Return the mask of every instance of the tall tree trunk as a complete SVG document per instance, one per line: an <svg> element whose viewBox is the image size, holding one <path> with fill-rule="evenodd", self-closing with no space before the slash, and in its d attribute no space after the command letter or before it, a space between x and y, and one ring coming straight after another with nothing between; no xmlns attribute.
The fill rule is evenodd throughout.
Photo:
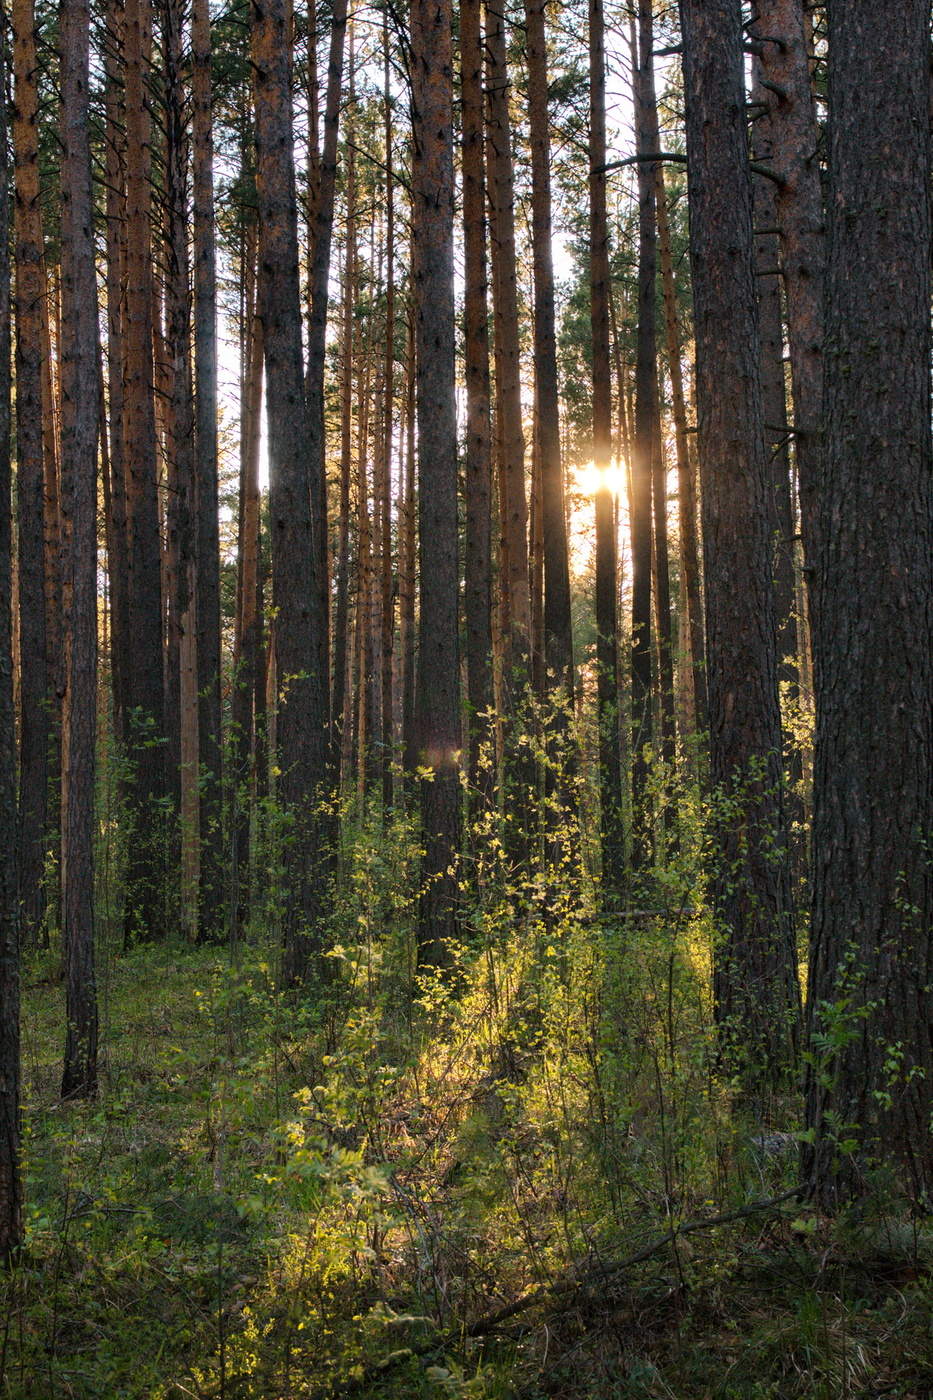
<svg viewBox="0 0 933 1400"><path fill-rule="evenodd" d="M122 82L123 0L108 0L105 55L106 153L105 160L106 200L107 374L108 437L110 518L108 532L108 574L111 610L111 662L115 736L123 743L127 738L128 681L131 644L128 616L128 572L125 462L123 424L123 342L125 266L125 119Z"/></svg>
<svg viewBox="0 0 933 1400"><path fill-rule="evenodd" d="M531 634L527 507L525 484L525 448L522 425L520 355L515 238L514 191L506 37L502 0L494 0L486 6L487 102L487 180L490 209L495 327L496 411L500 483L503 580L507 598L508 629L504 676L507 705L519 699L528 679Z"/></svg>
<svg viewBox="0 0 933 1400"><path fill-rule="evenodd" d="M698 731L705 731L707 722L707 695L702 593L700 580L695 471L690 453L681 361L681 348L663 168L659 163L657 170L657 212L660 262L662 274L667 354L675 432L678 478L679 533L682 606L686 613L695 721Z"/></svg>
<svg viewBox="0 0 933 1400"><path fill-rule="evenodd" d="M195 543L196 577L195 605L198 709L198 756L200 780L199 938L216 941L223 928L224 887L222 809L222 754L220 570L218 504L217 384L215 227L214 218L210 23L208 0L192 0L192 162L194 290L195 473L196 529Z"/></svg>
<svg viewBox="0 0 933 1400"><path fill-rule="evenodd" d="M312 542L314 574L311 581L313 610L312 623L315 666L326 685L325 703L329 724L333 728L330 686L330 606L324 404L328 299L344 48L347 25L347 0L333 0L320 180L312 227L310 281L311 307L308 331L308 355L306 389L310 460L310 484L312 503ZM333 767L335 756L332 732L328 743L328 763Z"/></svg>
<svg viewBox="0 0 933 1400"><path fill-rule="evenodd" d="M278 680L277 735L280 801L289 819L285 890L283 979L287 986L305 982L321 949L322 918L326 904L325 878L328 867L319 809L328 765L329 698L327 673L321 671L321 597L312 502L312 458L304 391L289 53L286 38L285 0L253 0L252 35L259 219L260 302L264 344L269 445L273 604L275 611L275 662Z"/></svg>
<svg viewBox="0 0 933 1400"><path fill-rule="evenodd" d="M457 432L456 426L453 226L454 202L452 68L452 13L450 0L413 0L411 12L412 112L414 149L412 166L413 256L417 350L417 413L419 480L420 634L418 685L419 763L430 772L421 782L422 863L418 942L420 964L441 967L450 959L449 942L457 933L458 885L457 870L461 836L459 765L461 742L458 612Z"/></svg>
<svg viewBox="0 0 933 1400"><path fill-rule="evenodd" d="M334 670L332 698L332 721L336 731L335 748L339 759L344 747L345 711L347 689L350 580L350 511L352 456L354 347L353 309L356 273L356 156L351 144L348 151L345 194L346 228L341 318L341 412L340 435L340 481L336 581L336 604L334 634ZM353 59L351 46L350 68L352 77ZM352 123L352 110L347 121Z"/></svg>
<svg viewBox="0 0 933 1400"><path fill-rule="evenodd" d="M784 360L784 334L775 189L773 181L759 174L753 179L753 221L755 233L755 265L758 295L761 356L762 410L771 463L773 558L775 612L778 626L779 674L791 678L796 676L797 645L794 588L794 530ZM756 162L769 167L774 150L770 119L760 115L752 127L752 154ZM756 56L752 63L752 96L754 103L766 103L768 91L762 84L762 63Z"/></svg>
<svg viewBox="0 0 933 1400"><path fill-rule="evenodd" d="M15 726L13 672L13 577L12 562L10 312L10 178L6 108L0 112L0 1261L11 1261L23 1239L23 1205L21 1168L20 1075L20 903L17 873L17 823L15 770ZM0 36L0 87L6 93L8 65L5 33Z"/></svg>
<svg viewBox="0 0 933 1400"><path fill-rule="evenodd" d="M933 950L933 877L929 841L933 825L933 512L930 410L929 9L921 0L908 0L894 9L856 0L838 0L829 8L830 212L824 414L826 445L816 532L818 581L815 627L816 713L812 918L809 1005L811 1058L807 1085L805 1170L819 1203L830 1209L870 1188L872 1169L880 1162L899 1165L916 1202L927 1201L933 1188L933 1069L931 957ZM853 1146L840 1146L840 1129Z"/></svg>
<svg viewBox="0 0 933 1400"><path fill-rule="evenodd" d="M546 0L525 0L528 77L528 100L532 174L532 244L534 271L534 339L537 447L539 455L544 558L544 630L547 683L566 719L573 699L573 652L568 550L560 437L560 417L557 366L551 208L547 57L545 25Z"/></svg>
<svg viewBox="0 0 933 1400"><path fill-rule="evenodd" d="M807 27L803 0L764 0L756 6L754 32L763 36L758 68L764 83L757 97L768 104L768 117L761 123L770 145L766 164L779 179L773 185L774 210L779 233L786 302L802 537L806 562L817 556L816 522L819 474L823 448L822 434L823 316L825 253L824 223L815 104L811 81Z"/></svg>
<svg viewBox="0 0 933 1400"><path fill-rule="evenodd" d="M651 670L652 642L651 610L652 544L652 502L658 495L660 451L660 417L656 346L656 164L642 158L638 165L639 222L638 309L635 390L636 395L634 449L631 466L632 492L631 535L632 565L632 706L633 738L632 757L633 865L645 863L650 843L650 817L646 809L648 772L645 752L653 737ZM653 65L653 20L651 0L640 0L637 41L632 20L632 41L637 153L641 158L658 150L657 118ZM666 639L659 634L657 644L661 672L665 672L664 655L670 661L669 632ZM655 576L661 585L660 559ZM660 512L655 499L655 523ZM666 746L670 736L665 732L663 739Z"/></svg>
<svg viewBox="0 0 933 1400"><path fill-rule="evenodd" d="M386 204L385 246L386 250L386 340L384 370L384 395L383 464L378 505L381 541L380 568L381 637L381 764L383 815L385 821L393 805L393 672L394 606L391 528L391 487L395 418L395 185L392 133L392 109L390 85L389 18L387 9L383 21L384 138L386 170L385 200Z"/></svg>
<svg viewBox="0 0 933 1400"><path fill-rule="evenodd" d="M465 374L467 405L465 479L466 515L464 596L469 738L469 788L479 794L481 803L491 801L494 772L490 754L483 755L491 740L489 716L493 702L491 613L492 607L491 510L492 459L488 317L487 233L483 117L483 68L480 0L462 0L460 14L463 204L465 275L464 308Z"/></svg>
<svg viewBox="0 0 933 1400"><path fill-rule="evenodd" d="M417 649L416 620L417 552L416 535L417 513L415 480L416 472L416 346L414 301L408 308L408 331L406 379L406 451L402 526L404 546L404 561L400 563L400 647L403 668L402 689L402 712L403 764L405 773L412 779L418 766L417 697Z"/></svg>
<svg viewBox="0 0 933 1400"><path fill-rule="evenodd" d="M151 122L145 92L151 49L151 17L149 0L126 0L124 40L124 95L126 118L127 217L123 403L125 433L123 447L127 469L128 613L131 639L128 699L132 714L128 749L133 766L129 796L134 829L129 845L125 918L126 938L157 938L164 931L165 833L162 805L166 794L166 773L162 738L164 731L162 650L161 549L157 487L156 432L154 397L150 145Z"/></svg>
<svg viewBox="0 0 933 1400"><path fill-rule="evenodd" d="M67 1024L62 1089L62 1098L94 1096L97 1089L98 1020L94 964L94 874L97 618L97 462L99 395L97 357L97 301L89 129L89 59L90 9L88 0L63 0L60 15L62 176L61 187L62 340L61 345L63 573L65 604L65 688L63 714L62 905Z"/></svg>
<svg viewBox="0 0 933 1400"><path fill-rule="evenodd" d="M44 493L45 476L42 403L43 307L47 294L44 266L39 176L37 66L33 0L17 0L12 9L14 90L13 129L15 180L16 347L16 411L19 574L20 742L18 832L18 869L24 941L33 941L42 925L45 906L44 877L47 833L51 702L51 678L47 652Z"/></svg>
<svg viewBox="0 0 933 1400"><path fill-rule="evenodd" d="M176 0L166 0L162 8L162 32L165 120L165 202L164 275L166 392L163 402L167 496L166 502L167 616L165 704L171 786L177 790L181 864L181 921L189 936L197 933L197 875L199 835L199 798L198 693L197 676L185 662L195 652L196 602L196 501L190 342L190 274L187 228L188 141L186 127L187 92L183 73L183 10Z"/></svg>
<svg viewBox="0 0 933 1400"><path fill-rule="evenodd" d="M712 902L723 940L715 948L714 993L724 1053L749 1085L775 1083L793 1066L797 1048L799 1001L781 786L781 733L776 670L776 640L771 570L769 488L761 409L757 316L742 56L742 18L739 0L681 0L697 375L698 438L702 501L709 684L711 781L718 798Z"/></svg>
<svg viewBox="0 0 933 1400"><path fill-rule="evenodd" d="M602 0L589 0L590 133L589 153L590 299L593 378L593 462L601 478L595 501L596 549L597 700L599 737L602 875L605 893L618 896L624 884L624 838L619 705L617 619L617 543L615 501L606 477L611 465L612 421L610 338L610 280L605 166L606 162L606 57Z"/></svg>
<svg viewBox="0 0 933 1400"><path fill-rule="evenodd" d="M250 869L250 829L257 761L257 730L254 702L261 672L261 616L259 606L259 562L261 498L259 482L263 347L261 322L256 311L256 259L255 220L250 220L244 241L244 289L242 334L245 340L241 389L241 425L238 542L238 589L231 708L230 766L234 785L231 819L234 940L241 936L249 916L251 890Z"/></svg>

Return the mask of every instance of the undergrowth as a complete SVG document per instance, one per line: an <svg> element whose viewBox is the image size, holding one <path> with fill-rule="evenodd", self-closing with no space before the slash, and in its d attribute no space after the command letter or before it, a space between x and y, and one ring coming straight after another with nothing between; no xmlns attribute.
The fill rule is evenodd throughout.
<svg viewBox="0 0 933 1400"><path fill-rule="evenodd" d="M57 1101L63 990L38 962L27 976L23 1026L28 1213L26 1254L2 1287L0 1394L15 1397L256 1397L589 1397L927 1397L931 1392L931 1236L884 1209L829 1225L793 1198L798 1153L793 1098L741 1105L713 1056L707 988L710 936L702 906L701 854L685 839L625 919L599 915L588 876L553 851L551 877L533 889L490 874L498 859L478 825L471 848L473 898L453 978L415 977L412 835L401 821L386 836L376 819L358 825L346 847L331 936L339 975L326 995L295 1003L276 992L276 955L260 935L231 962L223 951L164 945L103 954L102 1096L91 1106Z"/></svg>

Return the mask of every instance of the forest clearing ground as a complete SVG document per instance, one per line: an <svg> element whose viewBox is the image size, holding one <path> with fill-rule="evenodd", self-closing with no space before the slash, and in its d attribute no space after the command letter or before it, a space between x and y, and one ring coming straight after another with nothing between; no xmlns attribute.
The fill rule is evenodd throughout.
<svg viewBox="0 0 933 1400"><path fill-rule="evenodd" d="M481 974L455 1004L427 994L435 1034L405 1058L390 1005L345 1008L322 1056L323 1032L273 993L270 964L252 952L232 980L224 953L159 945L112 957L105 963L102 1095L96 1105L62 1105L57 1101L61 986L27 978L23 1044L28 1190L27 1257L5 1288L0 1346L0 1395L15 1397L252 1397L273 1400L336 1395L538 1397L925 1397L931 1395L931 1243L904 1222L877 1221L847 1236L789 1202L772 1212L693 1234L622 1275L600 1275L599 1263L635 1253L671 1222L662 1135L645 1098L618 1141L600 1132L580 1026L553 1016L555 997L516 1016L520 974L514 971L510 1027L516 1043L508 1075L489 1071L501 1051ZM794 1169L786 1154L749 1168L733 1142L723 1149L722 1179L699 1188L707 1157L680 1168L677 1224L786 1188ZM576 1275L585 1286L511 1320L482 1341L456 1342L457 1333L535 1288Z"/></svg>

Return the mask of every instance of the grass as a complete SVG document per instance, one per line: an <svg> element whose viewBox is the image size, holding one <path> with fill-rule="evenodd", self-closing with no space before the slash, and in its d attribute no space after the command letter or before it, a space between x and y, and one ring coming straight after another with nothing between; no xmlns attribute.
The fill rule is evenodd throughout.
<svg viewBox="0 0 933 1400"><path fill-rule="evenodd" d="M62 986L33 974L25 993L23 1034L28 1210L26 1257L4 1284L0 1317L0 1397L293 1400L354 1394L375 1397L675 1397L679 1400L888 1396L916 1400L933 1395L930 1238L907 1222L880 1218L831 1226L793 1205L688 1236L609 1279L599 1262L628 1256L678 1222L702 1217L788 1186L794 1157L758 1161L695 1045L703 1029L689 975L666 987L653 979L672 960L646 945L637 988L624 987L629 1021L620 1035L619 992L581 945L544 958L484 960L457 1001L426 988L413 1020L367 933L366 966L346 955L343 984L357 989L335 1009L285 1007L275 994L268 962L255 952L233 973L222 953L165 945L107 958L103 972L102 1092L97 1104L59 1104ZM545 1288L536 1306L470 1343L464 1328L531 1290ZM546 1285L572 1277L582 1286L548 1296Z"/></svg>

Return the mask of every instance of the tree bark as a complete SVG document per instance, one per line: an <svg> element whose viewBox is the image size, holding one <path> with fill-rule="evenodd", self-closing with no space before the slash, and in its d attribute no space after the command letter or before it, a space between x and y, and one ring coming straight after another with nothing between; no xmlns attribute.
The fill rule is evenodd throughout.
<svg viewBox="0 0 933 1400"><path fill-rule="evenodd" d="M881 1162L897 1166L918 1205L933 1190L933 1071L931 955L933 951L933 872L929 844L933 823L933 515L930 420L930 260L928 70L929 9L921 0L908 0L894 9L858 0L839 0L829 9L830 213L824 409L826 447L816 531L818 580L814 641L816 692L812 914L809 1000L810 1062L807 1085L805 1171L818 1202L829 1210L870 1189L872 1169Z"/></svg>
<svg viewBox="0 0 933 1400"><path fill-rule="evenodd" d="M574 691L571 607L566 518L560 436L560 415L557 364L551 206L547 56L545 26L546 0L525 0L528 77L528 102L532 176L532 246L534 273L534 341L537 445L540 467L541 509L544 549L544 631L547 684L559 707L558 713L567 721Z"/></svg>
<svg viewBox="0 0 933 1400"><path fill-rule="evenodd" d="M42 386L43 342L43 306L47 293L44 265L39 170L37 64L33 0L17 0L12 9L14 93L13 134L15 180L16 368L20 741L18 831L18 873L22 912L22 936L27 943L37 938L46 911L44 882L48 818L49 750L51 737L52 685L47 649L44 495L45 481Z"/></svg>
<svg viewBox="0 0 933 1400"><path fill-rule="evenodd" d="M192 55L192 175L194 279L195 497L196 510L194 547L196 568L195 615L198 708L199 820L199 884L198 937L203 941L217 941L223 931L224 889L220 570L218 495L216 297L216 270L213 169L210 18L208 0L193 0L191 33Z"/></svg>
<svg viewBox="0 0 933 1400"><path fill-rule="evenodd" d="M286 985L302 985L315 969L323 975L322 928L329 864L320 809L328 766L329 732L329 677L321 669L319 554L315 546L311 444L304 395L290 71L285 0L252 0L252 33L259 220L260 303L264 342L269 450L275 665L278 679L277 734L280 801L288 820L285 890L283 978Z"/></svg>
<svg viewBox="0 0 933 1400"><path fill-rule="evenodd" d="M17 875L17 821L15 767L15 727L13 669L13 599L11 470L10 451L11 431L10 238L10 179L6 107L0 113L0 1261L9 1262L14 1258L23 1238L20 1097L20 933L21 909ZM0 35L0 88L7 90L8 60L5 34Z"/></svg>
<svg viewBox="0 0 933 1400"><path fill-rule="evenodd" d="M620 740L617 621L617 540L614 496L603 475L595 501L596 557L597 696L599 735L602 875L604 893L618 896L623 887L625 852ZM589 150L590 300L593 380L593 460L598 473L606 473L611 465L612 419L609 298L610 284L606 190L605 72L606 58L602 0L589 0L590 133Z"/></svg>
<svg viewBox="0 0 933 1400"><path fill-rule="evenodd" d="M663 167L660 163L657 167L657 211L660 261L662 276L667 354L675 432L678 480L679 533L682 605L686 613L695 723L698 731L705 731L707 723L707 693L702 590L700 578L695 471L690 453L681 361L681 349Z"/></svg>
<svg viewBox="0 0 933 1400"><path fill-rule="evenodd" d="M492 592L491 519L492 449L490 405L486 191L483 137L483 68L480 0L462 0L460 14L463 210L465 273L464 308L465 373L467 406L465 478L466 515L464 604L469 722L469 782L480 803L491 802L494 773L493 757L487 752L492 738L489 717L492 705Z"/></svg>
<svg viewBox="0 0 933 1400"><path fill-rule="evenodd" d="M427 771L421 782L422 865L418 939L419 964L438 968L449 962L458 924L458 862L461 831L459 767L461 740L458 609L457 438L455 391L453 216L454 207L452 65L452 12L450 0L413 0L411 8L413 254L417 357L417 428L419 479L420 635L417 703L420 765Z"/></svg>
<svg viewBox="0 0 933 1400"><path fill-rule="evenodd" d="M97 618L97 461L99 398L97 355L97 303L89 126L90 0L63 0L60 17L62 171L61 190L62 339L61 343L63 560L65 661L62 768L62 907L67 1023L61 1097L92 1097L97 1091L98 1020L94 964L94 874Z"/></svg>
<svg viewBox="0 0 933 1400"><path fill-rule="evenodd" d="M129 794L133 830L129 845L125 915L126 939L152 939L163 935L165 915L165 830L162 806L166 793L166 768L162 740L164 732L162 644L161 549L158 502L154 394L150 148L151 122L145 91L151 51L151 16L149 0L126 0L124 48L124 95L126 119L127 220L124 349L124 450L127 472L128 610L131 644L128 698L131 715L129 754L133 766Z"/></svg>
<svg viewBox="0 0 933 1400"><path fill-rule="evenodd" d="M714 836L716 867L710 895L722 936L714 951L714 990L723 1054L749 1086L776 1082L795 1064L799 1003L782 797L781 733L776 670L776 640L771 569L769 489L761 409L758 333L742 57L742 22L740 0L681 0L697 376L698 441L702 499L710 721L710 764L715 810Z"/></svg>

